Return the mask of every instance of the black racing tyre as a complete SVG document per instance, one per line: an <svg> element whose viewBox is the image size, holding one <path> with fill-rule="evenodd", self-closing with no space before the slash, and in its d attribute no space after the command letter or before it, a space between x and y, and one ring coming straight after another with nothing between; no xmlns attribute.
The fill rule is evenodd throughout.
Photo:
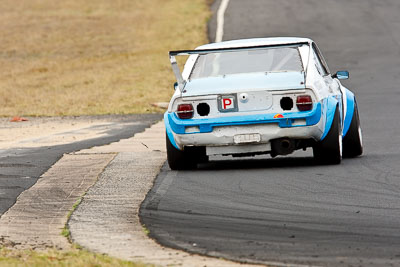
<svg viewBox="0 0 400 267"><path fill-rule="evenodd" d="M330 129L327 135L323 140L319 142L313 147L313 151L314 157L318 162L325 164L340 164L342 157L342 136L341 125L339 117L340 116L338 108L336 108L334 118Z"/></svg>
<svg viewBox="0 0 400 267"><path fill-rule="evenodd" d="M352 120L348 131L346 135L343 139L343 156L348 158L351 157L355 157L359 156L363 153L362 134L360 124L358 109L357 105L355 102L354 109Z"/></svg>
<svg viewBox="0 0 400 267"><path fill-rule="evenodd" d="M167 160L169 165L172 170L183 170L194 169L197 167L197 163L195 158L187 151L183 150L179 150L173 146L169 139L167 133L166 136L166 142L167 156Z"/></svg>

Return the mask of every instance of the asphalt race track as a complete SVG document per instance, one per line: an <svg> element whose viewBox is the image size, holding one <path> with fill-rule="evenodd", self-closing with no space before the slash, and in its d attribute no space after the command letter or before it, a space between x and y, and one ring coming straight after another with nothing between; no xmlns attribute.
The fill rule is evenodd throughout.
<svg viewBox="0 0 400 267"><path fill-rule="evenodd" d="M226 160L202 165L198 171L172 171L165 165L141 209L141 220L149 229L152 237L162 244L192 252L243 261L251 261L265 263L275 262L332 266L400 266L400 55L400 0L373 1L369 0L336 1L326 0L281 1L263 0L231 0L225 14L224 40L255 37L282 36L303 36L312 38L317 42L325 57L332 72L345 69L349 70L351 78L342 83L356 93L359 107L364 139L364 154L361 158L345 159L339 166L319 166L312 160L310 150L293 156L271 159L267 157L254 160ZM210 40L215 40L215 16L210 22ZM221 1L217 1L213 6L214 13Z"/></svg>
<svg viewBox="0 0 400 267"><path fill-rule="evenodd" d="M25 190L35 184L42 174L46 172L51 166L61 158L64 153L70 153L95 146L105 145L123 139L131 137L136 133L142 131L161 118L161 116L156 114L150 114L146 115L134 115L120 116L116 115L109 116L114 122L108 131L98 127L97 131L104 131L104 136L87 140L61 145L47 146L35 148L17 148L0 150L0 216L10 208L15 202L17 197Z"/></svg>

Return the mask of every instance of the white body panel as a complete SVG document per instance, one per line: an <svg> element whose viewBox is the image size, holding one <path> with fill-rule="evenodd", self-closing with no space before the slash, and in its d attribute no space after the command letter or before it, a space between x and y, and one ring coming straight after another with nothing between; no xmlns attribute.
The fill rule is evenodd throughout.
<svg viewBox="0 0 400 267"><path fill-rule="evenodd" d="M213 131L209 133L179 134L174 134L174 139L181 149L185 146L211 146L215 147L232 146L239 146L235 143L234 136L244 134L260 134L261 138L260 142L256 142L253 144L269 144L271 139L281 138L284 137L297 139L306 139L311 138L318 141L324 130L324 124L322 120L320 122L312 126L281 128L276 124L268 124L248 125L215 127ZM253 152L249 147L249 150L242 153L248 153Z"/></svg>

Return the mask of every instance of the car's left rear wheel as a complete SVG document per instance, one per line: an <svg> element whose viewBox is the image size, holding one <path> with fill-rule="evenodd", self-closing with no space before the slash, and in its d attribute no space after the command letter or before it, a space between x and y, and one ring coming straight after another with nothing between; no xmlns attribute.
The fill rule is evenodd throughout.
<svg viewBox="0 0 400 267"><path fill-rule="evenodd" d="M169 165L172 170L188 170L197 168L197 163L203 163L208 161L208 157L206 155L205 147L188 147L183 150L180 150L174 147L171 142L167 134L166 136L167 160Z"/></svg>

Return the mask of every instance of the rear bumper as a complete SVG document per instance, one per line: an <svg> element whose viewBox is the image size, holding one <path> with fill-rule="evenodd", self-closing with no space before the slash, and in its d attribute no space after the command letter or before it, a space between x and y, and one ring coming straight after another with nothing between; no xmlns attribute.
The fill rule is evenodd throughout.
<svg viewBox="0 0 400 267"><path fill-rule="evenodd" d="M199 146L212 147L235 146L249 147L247 152L254 152L252 146L257 144L259 148L264 147L266 151L270 150L270 140L284 137L295 139L312 139L319 140L324 131L321 104L317 103L311 111L303 112L282 113L283 118L274 118L274 114L268 114L226 117L209 119L199 119L181 120L173 113L165 113L165 121L169 138L173 137L172 143L175 143L177 148L181 149L185 146ZM234 143L234 136L241 134L255 134L260 134L261 140L253 144L239 145ZM240 149L244 154L247 149Z"/></svg>

